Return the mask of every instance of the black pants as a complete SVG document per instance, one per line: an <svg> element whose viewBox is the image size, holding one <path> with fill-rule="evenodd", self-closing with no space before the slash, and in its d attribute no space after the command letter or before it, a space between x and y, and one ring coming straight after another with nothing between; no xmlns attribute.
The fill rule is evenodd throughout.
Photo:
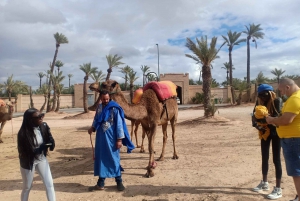
<svg viewBox="0 0 300 201"><path fill-rule="evenodd" d="M282 175L282 171L280 155L281 151L280 138L279 138L275 129L270 129L270 134L267 140L261 139L261 143L262 163L262 173L263 175L267 175L269 166L268 165L269 157L269 153L271 141L273 141L272 142L273 162L275 166L276 178L277 179L281 179Z"/></svg>

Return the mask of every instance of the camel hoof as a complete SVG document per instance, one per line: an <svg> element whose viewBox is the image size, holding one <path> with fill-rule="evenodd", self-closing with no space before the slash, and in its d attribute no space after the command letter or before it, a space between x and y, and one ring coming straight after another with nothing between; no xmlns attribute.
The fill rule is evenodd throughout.
<svg viewBox="0 0 300 201"><path fill-rule="evenodd" d="M0 143L3 143L2 139L1 141L0 139Z"/></svg>
<svg viewBox="0 0 300 201"><path fill-rule="evenodd" d="M145 153L145 150L144 149L140 149L140 153Z"/></svg>
<svg viewBox="0 0 300 201"><path fill-rule="evenodd" d="M141 148L141 146L137 145L136 148Z"/></svg>
<svg viewBox="0 0 300 201"><path fill-rule="evenodd" d="M149 178L154 176L154 172L150 169L150 171L148 166L147 169L148 169L146 175L145 173L145 177Z"/></svg>
<svg viewBox="0 0 300 201"><path fill-rule="evenodd" d="M164 161L164 157L160 157L155 161Z"/></svg>
<svg viewBox="0 0 300 201"><path fill-rule="evenodd" d="M172 159L176 160L174 159L178 159L180 158L176 155L175 154L172 158Z"/></svg>

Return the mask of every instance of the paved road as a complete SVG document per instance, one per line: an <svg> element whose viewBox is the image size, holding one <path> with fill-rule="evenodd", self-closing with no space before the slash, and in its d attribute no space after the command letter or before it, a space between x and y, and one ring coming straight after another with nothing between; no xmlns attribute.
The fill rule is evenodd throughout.
<svg viewBox="0 0 300 201"><path fill-rule="evenodd" d="M68 113L70 114L75 113L79 113L84 111L83 108L70 108L66 109L61 109L58 111ZM178 105L178 109L180 110L189 108L194 107L198 107L204 105L202 104L185 104L183 105ZM23 112L17 112L13 114L14 119L16 117L18 117L23 116ZM227 106L231 104L216 104L217 107Z"/></svg>

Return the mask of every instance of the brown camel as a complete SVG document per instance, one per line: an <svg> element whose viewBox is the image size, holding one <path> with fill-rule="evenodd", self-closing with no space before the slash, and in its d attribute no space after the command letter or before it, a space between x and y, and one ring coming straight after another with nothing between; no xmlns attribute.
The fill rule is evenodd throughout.
<svg viewBox="0 0 300 201"><path fill-rule="evenodd" d="M0 125L1 123L0 128L0 143L3 143L1 136L2 135L3 129L7 121L11 120L13 116L14 106L11 102L8 101L5 105L0 106Z"/></svg>
<svg viewBox="0 0 300 201"><path fill-rule="evenodd" d="M175 147L175 126L177 121L178 111L178 107L177 103L176 98L172 98L168 99L163 102L159 101L155 92L151 89L146 90L143 94L139 103L130 105L122 93L119 85L116 81L112 80L105 81L101 85L101 89L109 91L112 99L114 100L123 108L126 118L132 120L140 120L143 128L147 134L148 139L149 143L148 145L149 153L149 161L147 169L146 177L151 177L155 175L153 169L155 168L156 164L154 160L154 141L157 128L158 125L162 125L163 137L163 145L162 152L158 160L160 161L164 160L165 147L167 140L167 129L168 121L170 121L172 130L173 148L173 159L178 159ZM90 85L90 90L100 89L97 82Z"/></svg>

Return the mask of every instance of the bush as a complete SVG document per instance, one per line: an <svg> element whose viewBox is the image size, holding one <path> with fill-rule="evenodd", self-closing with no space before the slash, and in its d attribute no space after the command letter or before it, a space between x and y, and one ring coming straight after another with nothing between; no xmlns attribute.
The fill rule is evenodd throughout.
<svg viewBox="0 0 300 201"><path fill-rule="evenodd" d="M195 95L196 96L191 98L192 103L196 104L200 104L203 103L204 99L204 94L202 93L197 92Z"/></svg>

